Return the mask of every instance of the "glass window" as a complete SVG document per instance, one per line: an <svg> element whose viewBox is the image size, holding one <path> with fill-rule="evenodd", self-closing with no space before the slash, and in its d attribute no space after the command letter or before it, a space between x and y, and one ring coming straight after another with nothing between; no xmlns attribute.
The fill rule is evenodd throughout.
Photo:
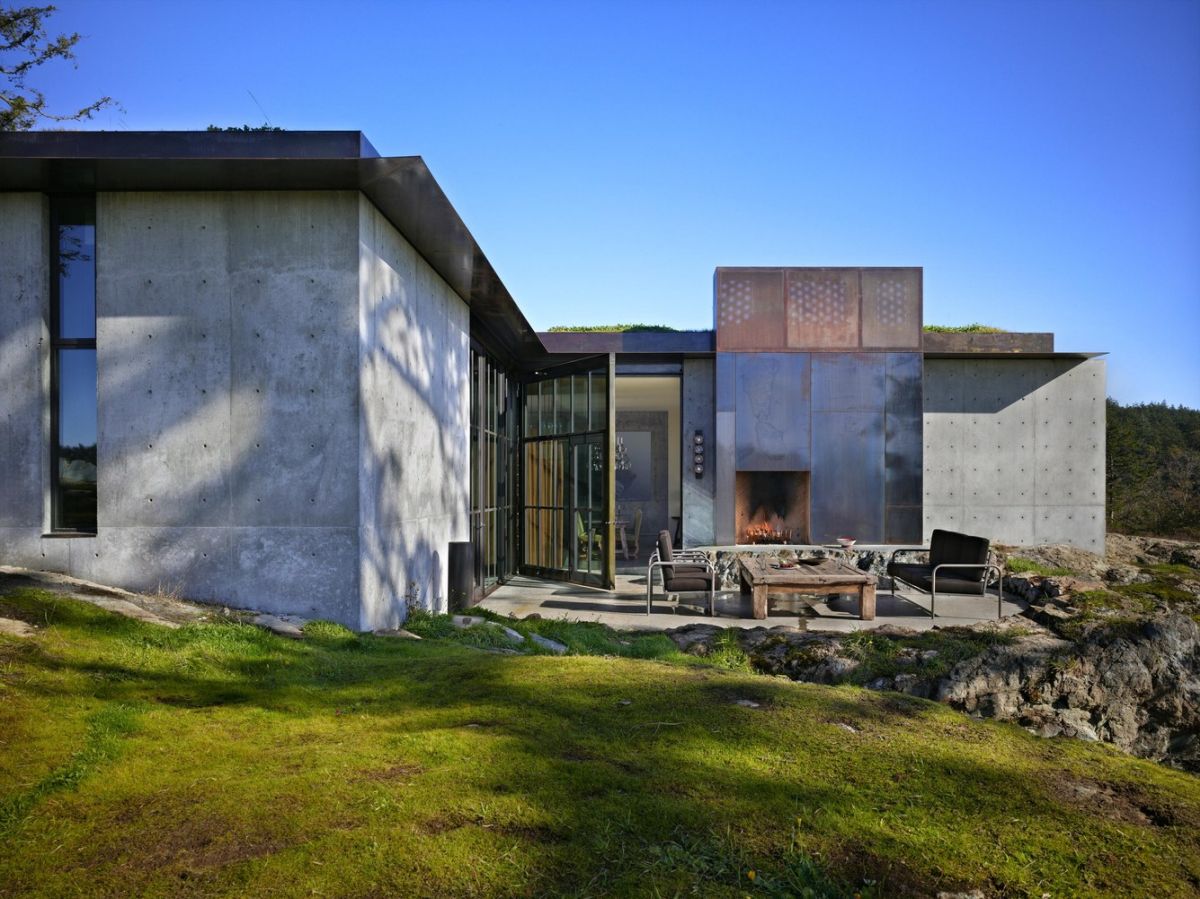
<svg viewBox="0 0 1200 899"><path fill-rule="evenodd" d="M597 431L605 430L607 426L607 375L599 372L593 372L589 374L590 380L590 430Z"/></svg>
<svg viewBox="0 0 1200 899"><path fill-rule="evenodd" d="M95 253L95 198L54 198L51 202L52 244L51 384L52 388L51 505L51 529L58 531L96 532L97 512L97 398Z"/></svg>

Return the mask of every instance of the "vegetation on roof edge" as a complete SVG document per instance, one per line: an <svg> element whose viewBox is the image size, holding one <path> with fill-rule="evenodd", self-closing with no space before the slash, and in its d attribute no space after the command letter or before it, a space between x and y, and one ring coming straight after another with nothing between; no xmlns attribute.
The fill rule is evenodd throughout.
<svg viewBox="0 0 1200 899"><path fill-rule="evenodd" d="M601 333L624 332L676 332L680 330L671 326L652 324L614 324L612 325L562 325L550 327L548 332L592 332Z"/></svg>
<svg viewBox="0 0 1200 899"><path fill-rule="evenodd" d="M936 325L926 324L923 329L925 332L944 333L1007 333L1005 329L979 323L972 323L970 324L954 326L948 325Z"/></svg>
<svg viewBox="0 0 1200 899"><path fill-rule="evenodd" d="M662 332L679 333L682 329L664 325L636 323L628 324L594 325L557 325L546 329L552 333L603 333L626 332ZM1007 333L1004 329L979 323L971 323L964 325L924 325L924 331L939 333Z"/></svg>

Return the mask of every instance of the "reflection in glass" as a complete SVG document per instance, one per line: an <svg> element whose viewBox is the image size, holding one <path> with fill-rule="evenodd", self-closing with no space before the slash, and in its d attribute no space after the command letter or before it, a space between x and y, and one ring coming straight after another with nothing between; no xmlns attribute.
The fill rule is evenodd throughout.
<svg viewBox="0 0 1200 899"><path fill-rule="evenodd" d="M57 222L55 251L57 260L58 298L58 337L69 339L95 338L95 233L94 210L89 202L63 201L56 209Z"/></svg>
<svg viewBox="0 0 1200 899"><path fill-rule="evenodd" d="M96 492L97 474L96 441L97 411L96 386L96 351L92 349L59 349L57 353L58 391L56 457L58 488L55 499L54 527L60 529L91 531L96 528Z"/></svg>
<svg viewBox="0 0 1200 899"><path fill-rule="evenodd" d="M591 399L590 406L590 430L595 431L605 430L607 426L607 374L599 372L593 372L589 374Z"/></svg>

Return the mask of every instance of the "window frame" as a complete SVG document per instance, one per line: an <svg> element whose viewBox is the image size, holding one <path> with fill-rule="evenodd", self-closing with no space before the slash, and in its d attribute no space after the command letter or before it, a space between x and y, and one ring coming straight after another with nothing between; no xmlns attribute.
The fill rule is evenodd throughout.
<svg viewBox="0 0 1200 899"><path fill-rule="evenodd" d="M92 228L96 229L95 194L54 194L49 197L49 231L48 252L49 258L50 396L49 483L50 491L48 536L95 536L98 529L98 520L90 529L64 527L59 522L61 503L60 458L60 351L76 349L97 351L96 327L91 338L65 338L61 336L61 300L59 227L64 218L63 205L89 203L92 211ZM93 313L95 317L95 268L98 262L98 239L93 239Z"/></svg>

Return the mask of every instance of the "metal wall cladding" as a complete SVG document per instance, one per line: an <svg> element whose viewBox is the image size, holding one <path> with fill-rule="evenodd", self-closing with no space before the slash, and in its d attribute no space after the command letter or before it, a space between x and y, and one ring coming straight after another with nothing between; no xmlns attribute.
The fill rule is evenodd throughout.
<svg viewBox="0 0 1200 899"><path fill-rule="evenodd" d="M811 494L811 540L820 543L833 542L838 536L850 536L864 543L881 543L884 538L884 412L812 412Z"/></svg>
<svg viewBox="0 0 1200 899"><path fill-rule="evenodd" d="M908 348L919 349L922 345L922 270L910 268L868 269L862 271L862 347L867 348Z"/></svg>
<svg viewBox="0 0 1200 899"><path fill-rule="evenodd" d="M716 348L719 351L734 350L766 350L783 348L786 344L787 335L783 269L735 269L721 268L716 272L715 301Z"/></svg>
<svg viewBox="0 0 1200 899"><path fill-rule="evenodd" d="M819 349L856 349L859 345L861 289L859 271L855 269L833 268L824 269L802 268L785 269L787 321L787 343L788 347Z"/></svg>
<svg viewBox="0 0 1200 899"><path fill-rule="evenodd" d="M884 412L886 404L886 353L813 353L812 358L812 408L814 412L839 411L843 412L856 411Z"/></svg>
<svg viewBox="0 0 1200 899"><path fill-rule="evenodd" d="M806 470L810 468L810 401L811 379L810 355L798 353L737 354L735 374L735 449L737 470L753 471Z"/></svg>
<svg viewBox="0 0 1200 899"><path fill-rule="evenodd" d="M736 356L731 353L717 353L715 359L715 394L716 410L729 412L733 411L735 404L735 378Z"/></svg>
<svg viewBox="0 0 1200 899"><path fill-rule="evenodd" d="M885 456L886 506L891 507L920 507L922 503L923 459L923 361L920 353L886 353L886 391ZM908 540L919 542L921 537L919 523Z"/></svg>

